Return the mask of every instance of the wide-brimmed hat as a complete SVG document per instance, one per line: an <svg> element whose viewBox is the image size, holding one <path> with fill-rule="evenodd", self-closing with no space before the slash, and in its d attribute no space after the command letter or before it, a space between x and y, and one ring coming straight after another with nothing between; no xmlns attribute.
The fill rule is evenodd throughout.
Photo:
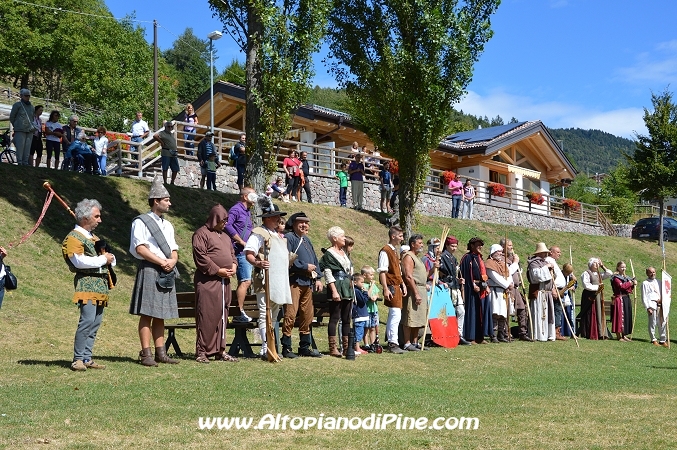
<svg viewBox="0 0 677 450"><path fill-rule="evenodd" d="M549 253L550 251L547 247L545 243L541 242L540 241L537 245L536 249L534 252L534 254L545 253Z"/></svg>
<svg viewBox="0 0 677 450"><path fill-rule="evenodd" d="M298 212L293 214L292 214L287 221L285 225L285 228L290 230L293 228L293 224L297 221L308 222L310 221L310 218L303 212Z"/></svg>

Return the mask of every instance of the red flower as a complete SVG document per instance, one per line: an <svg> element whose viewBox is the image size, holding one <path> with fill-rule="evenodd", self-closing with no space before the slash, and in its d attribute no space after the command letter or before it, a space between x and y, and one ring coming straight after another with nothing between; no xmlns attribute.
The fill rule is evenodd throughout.
<svg viewBox="0 0 677 450"><path fill-rule="evenodd" d="M456 174L452 171L451 170L447 170L442 173L441 176L445 186L446 186L450 183L449 182L455 179Z"/></svg>
<svg viewBox="0 0 677 450"><path fill-rule="evenodd" d="M577 211L579 210L581 205L580 202L579 202L574 199L566 198L562 201L562 205L567 208L573 211Z"/></svg>
<svg viewBox="0 0 677 450"><path fill-rule="evenodd" d="M499 183L489 183L488 187L487 188L491 194L491 195L501 197L505 196L506 190L505 186Z"/></svg>
<svg viewBox="0 0 677 450"><path fill-rule="evenodd" d="M540 205L544 203L545 202L545 198L541 193L535 192L529 192L528 191L527 196L530 202L536 204Z"/></svg>

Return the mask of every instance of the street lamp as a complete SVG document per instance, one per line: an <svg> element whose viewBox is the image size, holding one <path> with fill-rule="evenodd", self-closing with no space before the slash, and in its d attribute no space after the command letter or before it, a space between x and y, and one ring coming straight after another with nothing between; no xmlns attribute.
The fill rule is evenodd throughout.
<svg viewBox="0 0 677 450"><path fill-rule="evenodd" d="M213 76L214 69L213 64L213 44L214 40L218 40L222 37L222 33L219 31L213 31L207 36L210 41L210 120L211 132L214 133L214 109L213 102L214 92L213 87L214 83Z"/></svg>

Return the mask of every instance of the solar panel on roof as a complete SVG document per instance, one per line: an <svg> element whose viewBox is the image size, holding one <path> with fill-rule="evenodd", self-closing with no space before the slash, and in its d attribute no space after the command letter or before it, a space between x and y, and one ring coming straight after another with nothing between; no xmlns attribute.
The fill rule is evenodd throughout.
<svg viewBox="0 0 677 450"><path fill-rule="evenodd" d="M470 143L488 141L492 140L522 125L527 122L520 122L516 123L512 123L504 125L481 129L466 131L454 134L449 136L443 140L447 143L452 143L461 142Z"/></svg>

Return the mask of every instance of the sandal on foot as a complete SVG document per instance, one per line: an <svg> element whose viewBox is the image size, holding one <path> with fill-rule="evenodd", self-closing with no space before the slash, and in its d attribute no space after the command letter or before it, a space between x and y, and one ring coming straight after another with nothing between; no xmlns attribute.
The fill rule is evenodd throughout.
<svg viewBox="0 0 677 450"><path fill-rule="evenodd" d="M218 362L219 361L228 362L238 362L240 361L236 358L227 353L224 353L217 357Z"/></svg>
<svg viewBox="0 0 677 450"><path fill-rule="evenodd" d="M197 362L206 364L210 363L210 361L208 357L204 355L201 355L196 358L196 360Z"/></svg>

